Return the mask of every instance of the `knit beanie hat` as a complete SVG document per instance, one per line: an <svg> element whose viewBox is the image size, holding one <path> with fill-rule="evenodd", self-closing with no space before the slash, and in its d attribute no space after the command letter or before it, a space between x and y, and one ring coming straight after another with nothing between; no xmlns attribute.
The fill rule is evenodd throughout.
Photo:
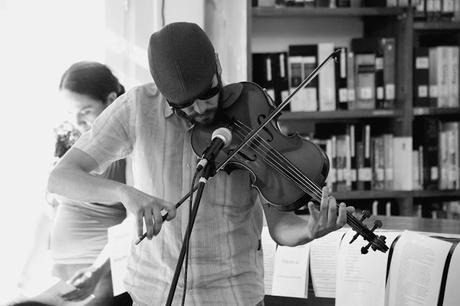
<svg viewBox="0 0 460 306"><path fill-rule="evenodd" d="M178 22L166 25L160 30L151 35L148 48L148 55L150 72L158 89L169 102L180 107L184 107L201 94L209 89L211 85L213 76L216 72L216 68L215 51L209 39L203 30L197 25L193 23Z"/></svg>

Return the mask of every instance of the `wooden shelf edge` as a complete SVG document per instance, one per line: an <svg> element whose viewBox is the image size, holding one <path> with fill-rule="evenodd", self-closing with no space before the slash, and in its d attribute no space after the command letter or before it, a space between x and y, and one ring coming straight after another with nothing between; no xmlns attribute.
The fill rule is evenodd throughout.
<svg viewBox="0 0 460 306"><path fill-rule="evenodd" d="M412 196L416 198L425 198L438 197L442 198L455 197L460 197L460 190L420 190L416 191L412 191Z"/></svg>
<svg viewBox="0 0 460 306"><path fill-rule="evenodd" d="M394 16L402 14L404 10L400 8L371 7L347 8L334 8L312 7L252 7L252 17L300 17L304 16L333 17L348 17L371 16Z"/></svg>
<svg viewBox="0 0 460 306"><path fill-rule="evenodd" d="M434 21L432 22L414 22L413 28L416 30L460 30L460 22L439 21L438 22Z"/></svg>
<svg viewBox="0 0 460 306"><path fill-rule="evenodd" d="M328 111L306 112L283 112L280 117L280 121L299 120L309 119L310 120L335 120L339 119L368 118L374 118L378 117L383 118L389 117L387 118L397 117L402 115L402 111L395 109L377 109L375 110L363 110L341 111Z"/></svg>
<svg viewBox="0 0 460 306"><path fill-rule="evenodd" d="M413 111L414 116L418 116L439 115L449 115L460 114L460 107L447 108L429 107L415 107L414 106Z"/></svg>
<svg viewBox="0 0 460 306"><path fill-rule="evenodd" d="M366 199L372 199L393 198L401 198L410 197L412 192L410 191L404 191L382 190L370 190L368 191L354 191L338 192L334 192L331 194L339 200Z"/></svg>
<svg viewBox="0 0 460 306"><path fill-rule="evenodd" d="M460 198L460 190L432 190L434 191L426 190L405 191L399 190L370 190L368 191L353 191L337 192L333 192L334 197L335 197L339 200L366 199L398 198L407 198L411 197L416 198L445 198L456 197Z"/></svg>

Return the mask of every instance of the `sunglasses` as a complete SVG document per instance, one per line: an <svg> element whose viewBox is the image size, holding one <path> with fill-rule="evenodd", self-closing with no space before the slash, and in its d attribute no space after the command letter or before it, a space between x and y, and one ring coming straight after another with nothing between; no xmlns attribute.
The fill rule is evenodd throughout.
<svg viewBox="0 0 460 306"><path fill-rule="evenodd" d="M216 86L212 87L201 94L194 98L189 99L180 103L175 103L168 100L168 102L172 108L181 109L191 106L197 99L202 100L207 100L213 97L219 93L222 87L222 85L219 77L218 79L218 83Z"/></svg>

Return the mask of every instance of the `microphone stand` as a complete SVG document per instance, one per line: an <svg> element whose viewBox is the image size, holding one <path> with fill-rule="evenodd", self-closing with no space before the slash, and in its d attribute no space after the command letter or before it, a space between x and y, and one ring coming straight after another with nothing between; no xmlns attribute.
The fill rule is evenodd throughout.
<svg viewBox="0 0 460 306"><path fill-rule="evenodd" d="M196 197L194 202L190 220L184 237L178 261L176 265L175 272L173 277L166 304L167 306L171 306L174 296L180 274L185 256L189 244L191 233L197 213L200 202L205 185L210 177L214 176L216 173L215 169L216 169L214 160L210 160L204 168L202 176L200 177L196 193Z"/></svg>

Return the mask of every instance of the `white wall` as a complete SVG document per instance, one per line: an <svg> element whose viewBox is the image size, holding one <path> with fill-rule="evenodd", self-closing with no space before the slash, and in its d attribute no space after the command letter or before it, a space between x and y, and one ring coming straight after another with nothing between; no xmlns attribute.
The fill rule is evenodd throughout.
<svg viewBox="0 0 460 306"><path fill-rule="evenodd" d="M0 102L2 107L0 121L0 133L1 145L0 156L1 166L0 190L1 199L0 226L0 304L15 292L16 281L28 249L34 238L34 221L45 205L45 188L48 174L53 156L54 145L53 128L62 117L59 108L60 104L57 95L59 81L62 74L73 62L81 60L91 60L104 61L103 33L103 0L40 0L3 0L0 4L0 35L1 39L0 58Z"/></svg>
<svg viewBox="0 0 460 306"><path fill-rule="evenodd" d="M194 22L204 29L204 0L186 0L188 1L180 0L164 0L165 4L165 18L166 24L174 22L186 21L187 22Z"/></svg>
<svg viewBox="0 0 460 306"><path fill-rule="evenodd" d="M349 46L351 37L363 37L363 25L360 19L352 17L348 18L338 17L324 18L305 17L301 18L253 18L251 38L252 45L251 48L252 52L270 52L287 51L290 44L315 44L321 42L333 42L338 46Z"/></svg>

